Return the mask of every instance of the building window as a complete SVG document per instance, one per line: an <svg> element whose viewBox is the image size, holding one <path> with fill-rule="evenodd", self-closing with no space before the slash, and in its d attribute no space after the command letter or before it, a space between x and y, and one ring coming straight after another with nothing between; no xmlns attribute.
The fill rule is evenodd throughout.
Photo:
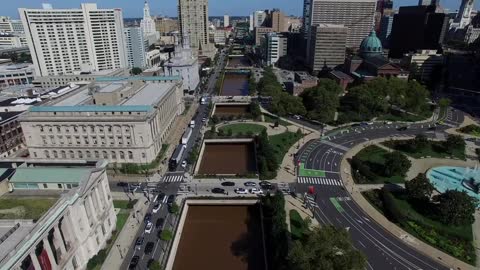
<svg viewBox="0 0 480 270"><path fill-rule="evenodd" d="M102 154L102 155L104 159L108 159L108 155L107 151L103 151Z"/></svg>
<svg viewBox="0 0 480 270"><path fill-rule="evenodd" d="M62 189L62 184L57 184L58 188L61 189Z"/></svg>
<svg viewBox="0 0 480 270"><path fill-rule="evenodd" d="M98 158L96 159L100 158L99 151L94 151L94 154L95 158Z"/></svg>
<svg viewBox="0 0 480 270"><path fill-rule="evenodd" d="M125 159L125 153L122 151L119 152L120 156L120 159Z"/></svg>
<svg viewBox="0 0 480 270"><path fill-rule="evenodd" d="M146 158L146 154L144 153L142 153L142 158Z"/></svg>
<svg viewBox="0 0 480 270"><path fill-rule="evenodd" d="M133 160L133 152L132 151L128 151L128 158L131 160Z"/></svg>
<svg viewBox="0 0 480 270"><path fill-rule="evenodd" d="M33 153L34 158L37 158L37 154L38 153L34 152Z"/></svg>
<svg viewBox="0 0 480 270"><path fill-rule="evenodd" d="M43 188L47 189L48 187L48 186L45 182L43 185Z"/></svg>
<svg viewBox="0 0 480 270"><path fill-rule="evenodd" d="M83 158L83 154L82 151L78 151L78 156L80 159Z"/></svg>
<svg viewBox="0 0 480 270"><path fill-rule="evenodd" d="M58 158L58 154L56 150L53 151L53 156L54 158Z"/></svg>
<svg viewBox="0 0 480 270"><path fill-rule="evenodd" d="M73 159L74 157L75 159L75 155L73 150L70 150L69 153L69 157Z"/></svg>
<svg viewBox="0 0 480 270"><path fill-rule="evenodd" d="M50 154L48 150L46 150L45 149L44 154L46 158L50 158Z"/></svg>
<svg viewBox="0 0 480 270"><path fill-rule="evenodd" d="M90 151L86 151L86 158L91 158L92 156L91 157L91 152Z"/></svg>
<svg viewBox="0 0 480 270"><path fill-rule="evenodd" d="M61 153L61 158L65 159L66 157L66 152L62 150Z"/></svg>
<svg viewBox="0 0 480 270"><path fill-rule="evenodd" d="M72 185L70 184L66 184L67 188L67 189L71 189L72 187Z"/></svg>
<svg viewBox="0 0 480 270"><path fill-rule="evenodd" d="M115 151L111 151L111 155L112 159L117 159L116 154L116 152Z"/></svg>

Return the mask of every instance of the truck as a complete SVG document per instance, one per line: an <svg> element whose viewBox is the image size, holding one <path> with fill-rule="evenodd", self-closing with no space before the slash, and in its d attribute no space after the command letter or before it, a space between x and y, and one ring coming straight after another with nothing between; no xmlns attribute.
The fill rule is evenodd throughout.
<svg viewBox="0 0 480 270"><path fill-rule="evenodd" d="M193 132L193 129L191 128L187 128L187 129L183 135L181 140L181 144L184 145L186 145L188 142Z"/></svg>
<svg viewBox="0 0 480 270"><path fill-rule="evenodd" d="M195 129L195 121L193 120L192 119L189 126L191 126L189 127L193 129L194 127Z"/></svg>
<svg viewBox="0 0 480 270"><path fill-rule="evenodd" d="M186 146L181 144L177 146L170 160L169 161L169 170L171 171L175 171L177 167L181 162Z"/></svg>

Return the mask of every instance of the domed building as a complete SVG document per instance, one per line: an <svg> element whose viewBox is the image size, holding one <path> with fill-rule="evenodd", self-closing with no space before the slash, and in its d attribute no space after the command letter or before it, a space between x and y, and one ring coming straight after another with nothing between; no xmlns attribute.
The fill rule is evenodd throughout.
<svg viewBox="0 0 480 270"><path fill-rule="evenodd" d="M377 77L395 77L408 78L408 72L404 71L397 65L390 62L383 54L383 47L381 41L376 35L375 31L372 31L361 43L358 53L354 55L347 56L344 66L344 72L352 77L356 80L364 81L373 79Z"/></svg>

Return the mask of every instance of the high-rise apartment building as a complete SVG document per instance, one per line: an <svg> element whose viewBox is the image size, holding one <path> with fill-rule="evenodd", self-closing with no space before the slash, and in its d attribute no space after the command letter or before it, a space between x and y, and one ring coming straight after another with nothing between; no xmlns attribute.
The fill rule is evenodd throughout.
<svg viewBox="0 0 480 270"><path fill-rule="evenodd" d="M208 0L178 0L178 17L179 19L181 36L187 35L190 37L191 47L195 49L210 50L210 45L208 33Z"/></svg>
<svg viewBox="0 0 480 270"><path fill-rule="evenodd" d="M474 5L474 0L462 0L461 3L459 10L455 19L454 20L454 24L455 24L457 28L461 28L462 29L466 27L471 21L471 15Z"/></svg>
<svg viewBox="0 0 480 270"><path fill-rule="evenodd" d="M264 23L267 18L268 15L267 12L263 11L255 11L253 14L253 27L259 27L263 26Z"/></svg>
<svg viewBox="0 0 480 270"><path fill-rule="evenodd" d="M140 27L127 27L124 31L126 51L127 57L127 63L129 68L137 67L142 68L146 66L146 53L145 55L146 50L144 36L144 30Z"/></svg>
<svg viewBox="0 0 480 270"><path fill-rule="evenodd" d="M284 32L288 31L287 21L285 16L280 10L276 9L271 12L271 26L273 30L273 32Z"/></svg>
<svg viewBox="0 0 480 270"><path fill-rule="evenodd" d="M311 26L311 36L309 39L307 58L309 67L312 72L320 71L325 65L331 68L333 68L344 63L345 59L345 54L348 37L348 28L343 25L323 24Z"/></svg>
<svg viewBox="0 0 480 270"><path fill-rule="evenodd" d="M19 13L26 32L28 44L37 75L42 76L66 74L71 74L77 71L99 71L126 67L126 60L123 27L123 18L121 9L98 9L96 4L82 4L80 9L54 9L49 6L44 6L44 9L28 9L20 8Z"/></svg>
<svg viewBox="0 0 480 270"><path fill-rule="evenodd" d="M267 33L266 36L266 61L268 66L273 65L277 63L280 58L281 57L286 55L287 53L287 37L277 33Z"/></svg>
<svg viewBox="0 0 480 270"><path fill-rule="evenodd" d="M302 31L304 34L305 39L308 39L308 35L311 21L311 12L310 14L312 0L304 0L303 13L303 22Z"/></svg>
<svg viewBox="0 0 480 270"><path fill-rule="evenodd" d="M249 30L252 31L254 30L254 18L253 14L250 14L249 19Z"/></svg>
<svg viewBox="0 0 480 270"><path fill-rule="evenodd" d="M370 31L374 28L374 21L376 9L376 4L377 0L312 0L310 11L310 27L315 25L324 24L341 24L348 28L347 47L358 48L364 37L369 35Z"/></svg>
<svg viewBox="0 0 480 270"><path fill-rule="evenodd" d="M154 19L151 17L149 4L147 3L149 2L145 1L144 6L144 13L143 18L141 21L141 27L145 36L149 36L154 35L156 34L156 30L155 23Z"/></svg>
<svg viewBox="0 0 480 270"><path fill-rule="evenodd" d="M230 19L229 15L224 15L224 22L223 20L224 24L224 27L226 27L230 26Z"/></svg>

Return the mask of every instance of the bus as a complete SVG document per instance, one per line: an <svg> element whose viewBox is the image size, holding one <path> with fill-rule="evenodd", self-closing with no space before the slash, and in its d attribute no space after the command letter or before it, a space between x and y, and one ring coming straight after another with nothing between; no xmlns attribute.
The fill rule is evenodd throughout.
<svg viewBox="0 0 480 270"><path fill-rule="evenodd" d="M170 160L169 161L169 170L171 171L175 171L177 167L181 162L186 146L181 144L179 144L176 148Z"/></svg>
<svg viewBox="0 0 480 270"><path fill-rule="evenodd" d="M187 128L187 129L183 135L181 140L181 144L183 145L187 145L190 138L193 132L193 129L191 128Z"/></svg>

